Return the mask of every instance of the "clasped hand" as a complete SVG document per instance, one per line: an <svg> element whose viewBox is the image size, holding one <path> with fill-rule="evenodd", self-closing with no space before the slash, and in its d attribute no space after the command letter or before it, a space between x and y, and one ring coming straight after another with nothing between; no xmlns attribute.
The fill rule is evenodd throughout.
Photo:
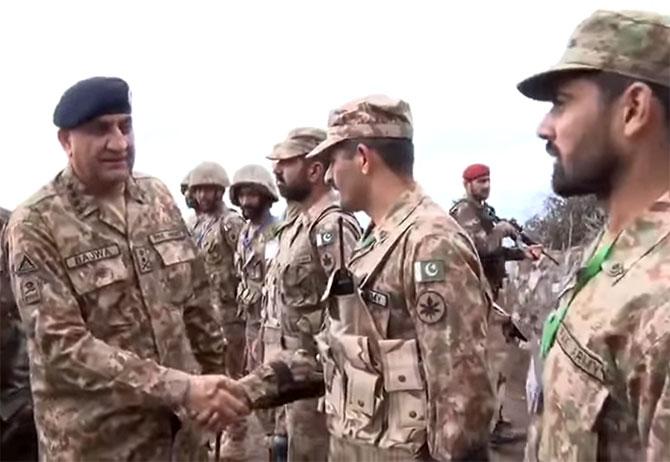
<svg viewBox="0 0 670 462"><path fill-rule="evenodd" d="M242 418L250 413L249 402L246 394L240 385L235 381L223 375L203 375L199 376L193 376L190 380L185 406L190 418L208 430L214 432L222 431L225 426Z"/></svg>

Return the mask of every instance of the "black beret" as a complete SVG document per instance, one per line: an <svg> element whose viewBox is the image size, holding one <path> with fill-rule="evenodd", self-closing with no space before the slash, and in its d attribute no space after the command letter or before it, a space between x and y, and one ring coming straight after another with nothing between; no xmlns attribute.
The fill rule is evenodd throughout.
<svg viewBox="0 0 670 462"><path fill-rule="evenodd" d="M114 77L93 77L76 83L64 92L54 111L53 118L54 124L60 128L74 128L99 116L111 114L131 114L131 108L129 86L124 80Z"/></svg>

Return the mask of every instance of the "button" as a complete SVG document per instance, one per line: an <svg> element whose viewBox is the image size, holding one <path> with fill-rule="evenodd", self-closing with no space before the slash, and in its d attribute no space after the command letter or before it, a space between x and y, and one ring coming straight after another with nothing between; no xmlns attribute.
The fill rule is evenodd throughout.
<svg viewBox="0 0 670 462"><path fill-rule="evenodd" d="M364 403L365 404L362 400L358 400L358 402L357 403L359 407L364 407Z"/></svg>
<svg viewBox="0 0 670 462"><path fill-rule="evenodd" d="M409 417L414 419L415 418L417 417L417 413L415 411L411 411L409 414Z"/></svg>
<svg viewBox="0 0 670 462"><path fill-rule="evenodd" d="M404 383L406 381L406 377L404 375L400 375L399 374L398 379L401 383Z"/></svg>

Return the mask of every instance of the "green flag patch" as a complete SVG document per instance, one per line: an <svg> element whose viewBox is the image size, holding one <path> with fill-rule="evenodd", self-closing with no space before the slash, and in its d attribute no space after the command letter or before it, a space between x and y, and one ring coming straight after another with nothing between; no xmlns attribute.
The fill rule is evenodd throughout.
<svg viewBox="0 0 670 462"><path fill-rule="evenodd" d="M440 260L429 260L425 261L418 261L414 263L414 271L415 281L420 283L427 282L440 282L445 280L445 272L444 261Z"/></svg>

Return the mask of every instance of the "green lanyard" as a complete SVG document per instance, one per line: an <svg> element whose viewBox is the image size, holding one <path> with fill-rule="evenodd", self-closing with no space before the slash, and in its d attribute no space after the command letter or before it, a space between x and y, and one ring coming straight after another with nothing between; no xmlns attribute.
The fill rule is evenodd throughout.
<svg viewBox="0 0 670 462"><path fill-rule="evenodd" d="M618 237L617 235L610 243L604 246L595 254L591 258L584 269L579 276L576 284L569 301L559 309L552 312L545 321L543 328L540 348L542 359L546 357L554 343L558 330L566 315L570 305L578 293L586 286L588 282L600 272L602 268L602 264L609 258L613 247Z"/></svg>

